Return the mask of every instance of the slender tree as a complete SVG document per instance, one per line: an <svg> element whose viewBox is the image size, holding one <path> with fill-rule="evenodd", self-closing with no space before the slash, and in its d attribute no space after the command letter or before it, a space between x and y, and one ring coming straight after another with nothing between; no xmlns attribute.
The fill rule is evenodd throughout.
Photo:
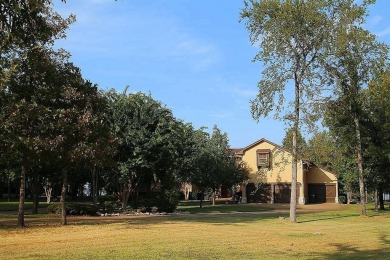
<svg viewBox="0 0 390 260"><path fill-rule="evenodd" d="M365 182L363 145L364 141L363 126L365 120L367 116L363 103L364 102L363 91L365 89L377 70L383 68L387 55L387 47L383 44L377 42L375 36L362 28L367 11L368 5L376 1L364 1L360 6L352 0L340 1L340 7L335 19L337 21L332 28L331 38L328 51L324 59L324 64L327 74L334 86L334 93L337 100L330 103L331 114L334 121L344 121L347 125L340 125L344 132L344 139L348 139L354 145L359 181L361 208L361 215L366 215L366 191Z"/></svg>
<svg viewBox="0 0 390 260"><path fill-rule="evenodd" d="M306 155L307 144L305 139L302 135L300 131L298 131L297 140L297 149L299 152L298 156L300 159L304 159ZM292 150L293 148L292 142L293 138L293 129L288 129L284 138L282 141L282 143L283 147L289 150Z"/></svg>
<svg viewBox="0 0 390 260"><path fill-rule="evenodd" d="M388 109L390 106L390 71L387 69L376 76L374 81L369 84L369 87L365 93L366 99L365 105L366 104L368 112L369 125L368 129L369 143L367 149L367 157L368 167L370 170L368 176L369 183L368 183L375 192L375 201L376 209L384 209L383 193L390 187L390 113Z"/></svg>
<svg viewBox="0 0 390 260"><path fill-rule="evenodd" d="M313 120L313 116L318 109L324 84L320 71L319 63L324 47L328 41L330 25L337 6L332 5L334 1L319 0L315 1L303 1L299 0L285 1L264 0L259 1L244 1L245 6L241 13L242 19L246 19L246 25L249 32L251 43L260 47L259 53L255 56L254 61L259 61L263 63L262 79L258 83L259 92L256 98L251 101L251 109L254 119L258 120L263 116L268 116L272 111L276 118L282 119L286 122L292 122L292 176L290 210L290 222L296 222L297 163L299 154L297 141L301 120L306 118L308 123ZM291 110L286 110L286 103L293 93L293 99L289 102Z"/></svg>

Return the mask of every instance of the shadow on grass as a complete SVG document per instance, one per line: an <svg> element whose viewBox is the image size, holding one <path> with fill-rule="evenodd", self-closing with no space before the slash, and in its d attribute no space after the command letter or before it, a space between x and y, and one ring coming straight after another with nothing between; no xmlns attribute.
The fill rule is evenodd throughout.
<svg viewBox="0 0 390 260"><path fill-rule="evenodd" d="M208 205L201 209L197 206L180 206L177 211L187 212L187 214L167 215L134 216L106 217L81 217L69 216L68 221L69 225L102 225L116 223L122 223L142 228L143 225L164 224L168 224L177 222L200 223L208 223L216 225L239 225L245 223L259 222L267 220L275 220L280 219L288 222L289 209L284 205L271 206L273 205L245 204L226 204L214 206ZM319 221L326 221L358 216L357 210L329 211L308 211L303 212L297 212L298 223L305 223ZM60 225L60 216L47 215L38 218L27 216L26 221L27 227L47 225ZM0 214L0 229L9 228L15 228L17 216L15 213L13 220L10 215L3 219Z"/></svg>
<svg viewBox="0 0 390 260"><path fill-rule="evenodd" d="M313 219L303 220L297 222L299 223L315 222L319 221L330 220L344 218L355 217L360 215L358 214L349 213L345 214L341 214L319 217L318 215L313 217L316 217Z"/></svg>
<svg viewBox="0 0 390 260"><path fill-rule="evenodd" d="M320 258L323 259L389 259L390 253L390 247L385 247L377 249L367 250L366 249L362 250L355 246L351 246L346 244L342 244L336 243L331 245L337 247L337 252L335 253L323 254L319 254Z"/></svg>
<svg viewBox="0 0 390 260"><path fill-rule="evenodd" d="M390 234L384 234L382 233L379 238L382 244L389 245L390 245Z"/></svg>

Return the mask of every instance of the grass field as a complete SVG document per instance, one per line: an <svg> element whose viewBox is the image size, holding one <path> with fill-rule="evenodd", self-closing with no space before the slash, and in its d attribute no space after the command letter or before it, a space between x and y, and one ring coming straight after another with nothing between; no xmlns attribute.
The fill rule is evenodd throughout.
<svg viewBox="0 0 390 260"><path fill-rule="evenodd" d="M360 217L358 205L344 206L338 211L298 212L298 223L294 224L280 217L287 217L286 212L270 207L266 208L256 205L219 205L216 207L206 206L203 212L192 206L181 206L181 210L195 213L169 216L134 216L117 219L113 217L109 222L96 217L85 221L81 217L67 226L60 226L58 222L48 224L44 216L38 222L23 229L5 225L0 226L0 259L390 259L390 211L376 213L370 210L370 217Z"/></svg>

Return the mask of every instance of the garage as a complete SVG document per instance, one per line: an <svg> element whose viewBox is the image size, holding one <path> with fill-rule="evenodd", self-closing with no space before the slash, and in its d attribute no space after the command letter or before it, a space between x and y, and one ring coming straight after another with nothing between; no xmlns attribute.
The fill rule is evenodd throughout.
<svg viewBox="0 0 390 260"><path fill-rule="evenodd" d="M335 202L336 192L336 185L334 184L308 184L309 203L333 203Z"/></svg>
<svg viewBox="0 0 390 260"><path fill-rule="evenodd" d="M271 203L271 185L267 184L261 184L255 185L254 183L250 183L246 186L247 198L247 202L250 203Z"/></svg>
<svg viewBox="0 0 390 260"><path fill-rule="evenodd" d="M268 184L258 184L250 183L246 186L247 198L247 202L250 203L290 203L291 195L291 184L286 183ZM297 190L297 201L299 196L299 187Z"/></svg>
<svg viewBox="0 0 390 260"><path fill-rule="evenodd" d="M290 203L291 197L291 185L289 184L276 184L274 187L274 203Z"/></svg>

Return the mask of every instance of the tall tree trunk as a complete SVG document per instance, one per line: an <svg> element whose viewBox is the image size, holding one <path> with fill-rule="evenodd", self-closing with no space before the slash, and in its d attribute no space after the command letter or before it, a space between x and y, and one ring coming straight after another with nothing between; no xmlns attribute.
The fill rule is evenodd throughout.
<svg viewBox="0 0 390 260"><path fill-rule="evenodd" d="M7 201L10 202L11 198L11 178L12 177L8 176L8 194Z"/></svg>
<svg viewBox="0 0 390 260"><path fill-rule="evenodd" d="M374 192L374 193L375 209L374 207L375 211L378 211L379 210L379 206L378 193L378 189L376 188Z"/></svg>
<svg viewBox="0 0 390 260"><path fill-rule="evenodd" d="M51 201L52 188L47 182L44 186L44 189L46 197L46 201L48 204L52 202Z"/></svg>
<svg viewBox="0 0 390 260"><path fill-rule="evenodd" d="M20 176L20 182L19 199L18 216L18 220L17 225L20 227L25 227L24 214L25 193L25 167L23 166L21 167Z"/></svg>
<svg viewBox="0 0 390 260"><path fill-rule="evenodd" d="M202 203L203 205L203 196L204 198L203 193L204 195L203 189L200 194L200 208L204 207L203 206Z"/></svg>
<svg viewBox="0 0 390 260"><path fill-rule="evenodd" d="M63 175L63 183L61 191L61 196L60 200L61 208L61 224L63 225L67 225L67 220L66 205L66 201L65 203L67 189L68 183L67 185L68 177L68 173L67 169L63 169L62 173Z"/></svg>
<svg viewBox="0 0 390 260"><path fill-rule="evenodd" d="M297 155L297 141L299 122L299 112L300 98L299 83L297 74L295 73L294 78L295 76L295 102L294 100L295 112L294 117L293 134L292 165L292 179L291 188L290 211L290 222L296 223L296 218L297 196L297 164L298 160Z"/></svg>
<svg viewBox="0 0 390 260"><path fill-rule="evenodd" d="M378 190L379 207L382 211L383 210L385 209L383 197L383 189L381 186Z"/></svg>
<svg viewBox="0 0 390 260"><path fill-rule="evenodd" d="M351 204L352 198L352 193L353 192L349 191L347 193L347 204Z"/></svg>
<svg viewBox="0 0 390 260"><path fill-rule="evenodd" d="M0 199L3 199L4 190L5 184L4 186L5 182L5 177L4 174L0 181Z"/></svg>
<svg viewBox="0 0 390 260"><path fill-rule="evenodd" d="M122 188L122 192L121 205L123 212L126 209L131 192L131 182L129 179L128 182L123 184Z"/></svg>
<svg viewBox="0 0 390 260"><path fill-rule="evenodd" d="M212 206L215 206L216 198L216 190L214 187L213 191L212 200Z"/></svg>
<svg viewBox="0 0 390 260"><path fill-rule="evenodd" d="M33 203L32 214L38 214L39 200L39 178L37 174L35 173L33 174L32 185L32 193Z"/></svg>
<svg viewBox="0 0 390 260"><path fill-rule="evenodd" d="M97 206L98 194L98 182L97 173L95 167L94 167L92 171L92 189L93 203L95 207Z"/></svg>
<svg viewBox="0 0 390 260"><path fill-rule="evenodd" d="M365 216L367 216L366 205L366 196L365 192L364 173L363 164L362 145L361 136L360 123L358 118L355 113L354 119L356 135L357 146L356 144L357 160L358 169L359 179L360 199L361 211L360 215Z"/></svg>

